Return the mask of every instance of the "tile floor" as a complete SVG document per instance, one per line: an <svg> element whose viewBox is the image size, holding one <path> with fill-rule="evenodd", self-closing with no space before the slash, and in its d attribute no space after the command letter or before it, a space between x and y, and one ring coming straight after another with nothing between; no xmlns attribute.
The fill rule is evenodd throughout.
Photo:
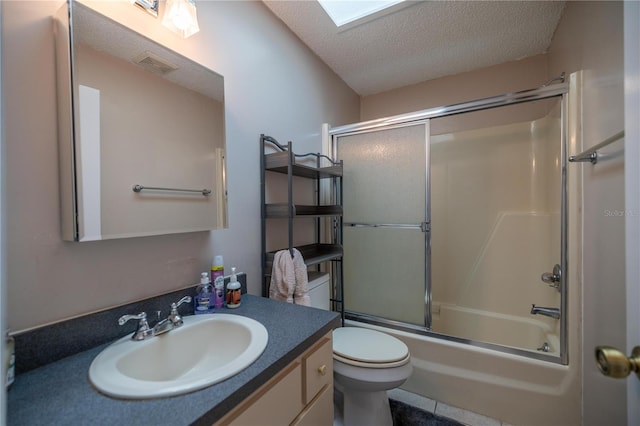
<svg viewBox="0 0 640 426"><path fill-rule="evenodd" d="M421 409L439 416L454 420L468 426L511 426L506 423L475 413L447 405L401 389L393 389L387 392L390 398L404 403L411 406Z"/></svg>

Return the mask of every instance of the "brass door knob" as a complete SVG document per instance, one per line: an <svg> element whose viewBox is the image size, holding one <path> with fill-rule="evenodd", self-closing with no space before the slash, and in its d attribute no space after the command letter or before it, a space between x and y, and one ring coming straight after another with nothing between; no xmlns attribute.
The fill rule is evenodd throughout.
<svg viewBox="0 0 640 426"><path fill-rule="evenodd" d="M633 370L640 379L640 346L634 347L630 357L628 357L622 352L615 348L608 346L598 346L595 350L596 363L601 373L606 376L614 378L626 378Z"/></svg>
<svg viewBox="0 0 640 426"><path fill-rule="evenodd" d="M323 365L318 368L318 373L319 371L320 375L325 376L327 371L327 369L326 365Z"/></svg>

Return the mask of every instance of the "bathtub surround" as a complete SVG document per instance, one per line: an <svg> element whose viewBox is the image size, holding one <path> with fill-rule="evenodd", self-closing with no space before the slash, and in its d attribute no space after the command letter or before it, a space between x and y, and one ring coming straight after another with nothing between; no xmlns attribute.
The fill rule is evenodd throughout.
<svg viewBox="0 0 640 426"><path fill-rule="evenodd" d="M538 348L548 344L545 359L566 363L558 322L545 318L532 318L530 312L532 302L545 306L562 306L561 293L541 283L540 273L555 263L564 263L561 241L566 228L560 201L565 185L561 178L562 154L565 145L559 94L567 92L568 84L546 86L553 98L454 115L445 107L428 110L435 117L427 123L404 123L403 127L354 132L369 124L361 123L331 130L338 159L344 162L344 252L350 261L345 263L345 297L348 316L353 319L365 313L365 320L398 321L456 338L500 345L506 350L516 348L525 350L528 356L541 358ZM397 291L400 287L406 301L401 305L386 303ZM394 124L417 119L417 114L394 116ZM493 112L494 119L487 123L487 112ZM475 108L484 101L469 101ZM577 186L569 181L569 192ZM399 284L390 290L389 281ZM498 102L492 97L490 106Z"/></svg>

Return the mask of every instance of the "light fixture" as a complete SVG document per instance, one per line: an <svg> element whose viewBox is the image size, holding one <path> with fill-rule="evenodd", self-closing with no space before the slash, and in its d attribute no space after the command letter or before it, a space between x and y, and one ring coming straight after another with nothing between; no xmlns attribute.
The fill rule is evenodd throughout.
<svg viewBox="0 0 640 426"><path fill-rule="evenodd" d="M167 0L166 3L164 15L161 24L185 38L189 37L199 31L196 12L195 0Z"/></svg>
<svg viewBox="0 0 640 426"><path fill-rule="evenodd" d="M159 16L158 15L158 0L130 0L131 3L141 8L149 13L155 17Z"/></svg>

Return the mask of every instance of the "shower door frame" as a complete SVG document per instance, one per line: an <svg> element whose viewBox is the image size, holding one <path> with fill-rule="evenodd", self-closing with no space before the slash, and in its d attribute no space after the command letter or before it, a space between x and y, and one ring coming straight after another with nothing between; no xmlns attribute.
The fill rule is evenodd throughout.
<svg viewBox="0 0 640 426"><path fill-rule="evenodd" d="M331 128L328 131L331 141L328 154L333 158L338 158L338 138L354 135L416 125L426 125L426 156L427 160L426 187L426 218L425 285L425 323L424 327L366 314L345 311L345 318L358 321L438 338L546 361L567 365L569 360L567 348L568 344L567 330L568 298L567 290L568 276L567 199L567 111L569 84L565 81L563 72L561 83L545 85L539 88L490 97L388 117ZM561 299L560 304L560 356L549 355L543 352L536 352L437 333L431 330L432 317L431 308L431 235L430 194L430 119L524 103L551 98L560 98L561 110L561 147L560 151L561 167L561 215L560 262L562 269L560 284Z"/></svg>

